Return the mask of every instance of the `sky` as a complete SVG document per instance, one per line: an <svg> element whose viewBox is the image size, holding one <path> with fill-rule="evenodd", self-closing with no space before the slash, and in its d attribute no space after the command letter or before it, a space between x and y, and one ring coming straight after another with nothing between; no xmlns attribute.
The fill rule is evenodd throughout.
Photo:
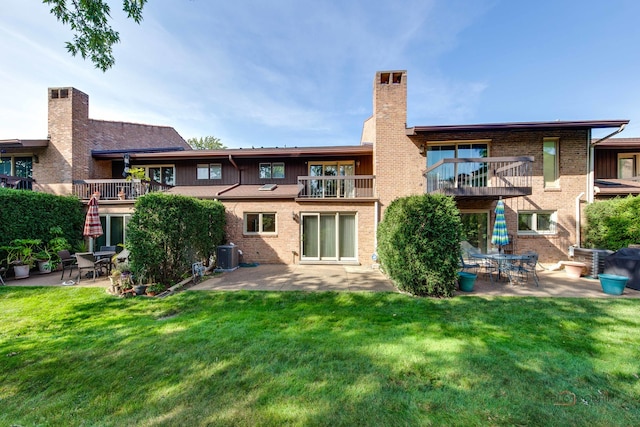
<svg viewBox="0 0 640 427"><path fill-rule="evenodd" d="M0 9L0 139L39 139L47 137L47 87L73 86L89 95L90 118L169 126L174 127L183 138L214 136L229 148L341 145L359 145L363 122L372 115L372 87L376 71L407 70L408 94L408 126L542 121L630 119L630 123L620 137L640 137L640 3L636 0L276 0L150 0L145 6L141 25L126 18L120 0L110 1L113 28L120 33L121 42L114 47L116 64L105 73L95 68L91 61L69 55L64 43L72 39L71 31L60 23L40 0L1 0ZM604 136L615 129L594 131L594 137Z"/></svg>

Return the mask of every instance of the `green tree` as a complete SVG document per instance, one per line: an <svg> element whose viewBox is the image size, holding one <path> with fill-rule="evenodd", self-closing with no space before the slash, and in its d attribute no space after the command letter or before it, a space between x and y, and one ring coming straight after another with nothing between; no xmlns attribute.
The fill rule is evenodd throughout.
<svg viewBox="0 0 640 427"><path fill-rule="evenodd" d="M105 0L43 0L43 3L50 5L50 12L60 21L71 28L73 35L73 41L65 43L67 50L74 56L80 54L84 60L89 57L96 67L104 72L113 66L115 62L112 49L113 45L120 41L119 34L110 26L110 7ZM123 0L123 9L128 18L133 19L136 23L140 23L142 19L142 10L147 0Z"/></svg>
<svg viewBox="0 0 640 427"><path fill-rule="evenodd" d="M221 143L220 139L213 136L205 136L207 137L194 138L190 138L186 141L193 149L198 150L226 149L227 147Z"/></svg>

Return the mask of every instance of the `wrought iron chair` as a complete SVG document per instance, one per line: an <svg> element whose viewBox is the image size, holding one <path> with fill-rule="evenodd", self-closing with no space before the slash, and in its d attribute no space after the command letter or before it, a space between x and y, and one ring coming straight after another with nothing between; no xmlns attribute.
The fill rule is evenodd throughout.
<svg viewBox="0 0 640 427"><path fill-rule="evenodd" d="M58 256L61 260L60 262L62 266L62 270L61 281L64 277L65 270L69 270L69 277L71 277L71 273L73 269L77 267L76 258L72 257L68 250L62 250L58 252Z"/></svg>
<svg viewBox="0 0 640 427"><path fill-rule="evenodd" d="M535 284L539 288L539 280L536 269L537 267L539 255L534 252L523 252L524 258L518 263L509 263L506 269L510 282L519 281L517 282L523 281L527 284L529 276L532 276Z"/></svg>
<svg viewBox="0 0 640 427"><path fill-rule="evenodd" d="M460 254L460 262L459 264L461 271L470 270L472 270L474 274L477 274L479 268L481 267L479 263L473 261L467 260Z"/></svg>

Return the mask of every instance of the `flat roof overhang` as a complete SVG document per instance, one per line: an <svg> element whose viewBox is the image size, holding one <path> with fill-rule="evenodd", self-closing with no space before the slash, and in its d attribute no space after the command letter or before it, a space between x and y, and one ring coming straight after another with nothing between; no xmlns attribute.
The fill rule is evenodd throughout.
<svg viewBox="0 0 640 427"><path fill-rule="evenodd" d="M226 158L230 156L236 158L262 158L291 157L289 158L302 157L318 156L327 157L341 157L347 155L373 155L373 145L359 145L357 146L300 147L288 148L262 148L206 150L191 150L167 152L139 152L122 150L112 151L92 151L92 157L95 159L108 160L115 160L122 159L124 152L129 153L131 159L144 160L142 159L159 160L207 159Z"/></svg>
<svg viewBox="0 0 640 427"><path fill-rule="evenodd" d="M406 129L406 135L411 136L428 133L445 132L480 132L484 131L535 130L584 129L594 129L619 127L628 124L630 120L590 120L586 121L563 121L541 122L523 122L503 123L481 124L449 125L427 126L416 126Z"/></svg>
<svg viewBox="0 0 640 427"><path fill-rule="evenodd" d="M49 139L7 139L5 140L0 140L0 148L46 148L49 144Z"/></svg>

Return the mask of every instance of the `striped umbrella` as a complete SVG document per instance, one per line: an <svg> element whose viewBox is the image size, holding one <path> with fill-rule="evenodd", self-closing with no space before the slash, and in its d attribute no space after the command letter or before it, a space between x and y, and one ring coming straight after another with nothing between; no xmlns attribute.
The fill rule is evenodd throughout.
<svg viewBox="0 0 640 427"><path fill-rule="evenodd" d="M93 194L88 204L88 209L85 220L83 235L92 238L96 238L103 235L103 231L102 226L100 220L98 209L98 200L99 194Z"/></svg>
<svg viewBox="0 0 640 427"><path fill-rule="evenodd" d="M509 237L507 233L507 229L504 211L505 211L504 202L500 199L497 204L495 210L496 215L491 241L492 245L503 246L509 244Z"/></svg>

